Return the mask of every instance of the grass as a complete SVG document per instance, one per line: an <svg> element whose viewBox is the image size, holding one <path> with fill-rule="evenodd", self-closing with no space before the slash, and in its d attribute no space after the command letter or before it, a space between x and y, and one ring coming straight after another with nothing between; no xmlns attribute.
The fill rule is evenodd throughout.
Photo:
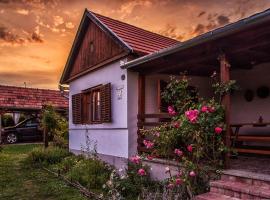
<svg viewBox="0 0 270 200"><path fill-rule="evenodd" d="M78 190L67 185L62 181L50 174L41 169L32 167L25 163L25 158L27 157L27 153L35 147L40 146L37 144L27 144L25 145L11 145L5 146L2 152L0 152L0 200L28 200L32 199L45 200L86 200L86 198L81 195Z"/></svg>

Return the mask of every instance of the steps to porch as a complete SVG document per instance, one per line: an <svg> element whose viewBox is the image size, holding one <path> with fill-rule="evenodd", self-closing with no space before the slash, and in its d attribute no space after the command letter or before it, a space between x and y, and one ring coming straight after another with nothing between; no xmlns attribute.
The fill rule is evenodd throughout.
<svg viewBox="0 0 270 200"><path fill-rule="evenodd" d="M254 199L259 200L270 200L270 175L250 172L237 170L227 170L223 172L220 180L216 181L212 181L210 184L210 192L196 196L195 199L198 200L230 200L228 199L236 200L241 199L250 200Z"/></svg>

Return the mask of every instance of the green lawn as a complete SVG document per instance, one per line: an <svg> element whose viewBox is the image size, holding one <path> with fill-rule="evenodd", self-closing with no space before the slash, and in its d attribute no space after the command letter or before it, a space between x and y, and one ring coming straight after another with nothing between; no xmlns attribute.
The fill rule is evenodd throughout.
<svg viewBox="0 0 270 200"><path fill-rule="evenodd" d="M86 200L77 190L67 185L62 181L50 174L41 169L31 167L24 162L28 152L33 148L39 145L29 144L24 145L13 145L5 146L3 151L0 154L0 200L30 200L34 199L41 200Z"/></svg>

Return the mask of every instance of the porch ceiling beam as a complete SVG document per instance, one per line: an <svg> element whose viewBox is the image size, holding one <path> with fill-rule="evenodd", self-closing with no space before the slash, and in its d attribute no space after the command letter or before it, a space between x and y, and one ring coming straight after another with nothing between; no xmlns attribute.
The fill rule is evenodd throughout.
<svg viewBox="0 0 270 200"><path fill-rule="evenodd" d="M222 98L222 103L224 107L225 111L225 117L226 131L224 139L225 145L228 147L230 147L230 109L231 105L230 98L230 94L225 94ZM219 55L218 59L220 63L220 79L221 83L227 83L230 79L230 64L226 57L227 56L223 53ZM229 168L230 164L229 160L230 154L226 152L224 162L224 166L225 168Z"/></svg>

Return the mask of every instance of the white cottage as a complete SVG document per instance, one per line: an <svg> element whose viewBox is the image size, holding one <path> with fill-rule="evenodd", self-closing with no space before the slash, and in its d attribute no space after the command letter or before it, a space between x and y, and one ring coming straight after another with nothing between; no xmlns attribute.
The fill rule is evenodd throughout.
<svg viewBox="0 0 270 200"><path fill-rule="evenodd" d="M234 197L245 199L270 199L269 187L262 187L270 184L269 156L270 152L270 31L270 9L239 21L209 32L182 43L100 15L86 10L83 17L60 82L62 84L69 84L70 91L69 122L69 147L72 152L79 153L89 140L96 143L98 155L104 160L118 167L125 165L127 158L135 154L147 151L142 143L143 137L140 133L141 128L159 125L170 118L165 112L166 106L160 97L163 89L170 75L178 76L182 72L188 72L192 79L189 83L190 87L198 90L201 97L208 98L212 96L210 75L215 71L220 75L220 81L224 83L232 79L236 80L241 89L223 97L223 102L226 113L226 133L224 137L225 143L228 147L232 146L241 155L236 159L230 159L229 152L225 157L225 167L233 169L225 171L220 180L211 183L211 191L196 199L230 199ZM177 163L155 159L151 161L143 161L152 166L151 177L161 179L167 176L164 170L167 165L175 166Z"/></svg>
<svg viewBox="0 0 270 200"><path fill-rule="evenodd" d="M137 124L138 102L138 73L129 71L121 68L121 65L129 61L179 43L178 41L150 32L128 24L85 10L82 20L60 81L61 84L68 84L70 92L69 125L69 147L72 152L80 153L82 148L86 146L86 141L88 137L92 142L96 142L98 154L105 160L113 164L118 165L120 161L125 161L129 156L134 155L137 151Z"/></svg>

